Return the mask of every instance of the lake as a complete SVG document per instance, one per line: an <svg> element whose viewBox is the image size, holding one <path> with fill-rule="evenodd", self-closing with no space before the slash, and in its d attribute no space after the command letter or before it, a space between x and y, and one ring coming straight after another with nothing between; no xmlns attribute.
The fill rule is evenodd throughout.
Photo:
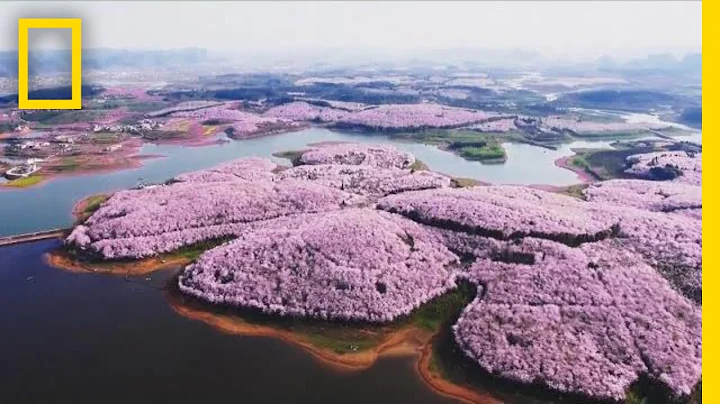
<svg viewBox="0 0 720 404"><path fill-rule="evenodd" d="M181 403L231 402L280 404L403 403L449 404L456 401L438 395L426 385L414 368L416 359L411 357L382 358L368 370L353 372L340 372L323 365L304 351L272 338L236 336L220 332L204 323L182 317L172 310L162 289L173 274L167 271L140 278L71 273L50 267L43 262L43 254L62 245L58 239L0 248L0 322L5 325L0 335L0 403L47 403L51 402L104 403L156 402Z"/></svg>
<svg viewBox="0 0 720 404"><path fill-rule="evenodd" d="M392 139L386 136L336 132L321 128L310 128L302 131L240 141L229 140L223 143L199 147L189 147L178 145L145 144L140 151L144 155L161 155L165 157L145 160L142 167L106 173L56 178L40 186L21 189L0 188L0 237L17 234L71 226L73 219L71 213L73 205L82 198L92 194L123 189L137 185L141 180L145 182L163 182L181 173L210 167L225 161L248 156L270 157L283 164L289 164L288 160L271 157L274 152L301 149L310 144L325 141L347 141L351 142L387 144L411 153L424 162L433 170L456 177L471 178L495 184L537 185L542 184L561 186L576 184L579 180L576 174L568 170L555 166L554 162L559 158L572 155L575 148L609 148L612 140L579 140L563 144L556 150L520 143L503 143L507 153L507 161L503 164L486 164L466 160L455 154L430 145ZM690 135L677 138L701 143L701 132L696 132Z"/></svg>
<svg viewBox="0 0 720 404"><path fill-rule="evenodd" d="M0 316L5 328L0 334L0 403L92 402L111 403L146 402L232 402L277 404L396 403L446 404L457 402L436 393L421 380L412 357L383 358L365 371L342 372L329 368L302 350L273 338L235 336L221 332L205 323L185 318L172 310L164 289L174 274L172 270L139 277L71 273L48 266L42 255L62 245L59 239L0 247ZM574 173L554 166L555 159L572 154L571 148L608 147L609 141L577 141L552 150L524 144L506 144L508 163L492 166L468 161L430 145L401 142L384 137L341 133L315 128L299 132L203 147L144 145L142 154L163 154L164 158L147 160L142 168L100 174L56 179L36 188L0 191L0 236L70 226L72 205L85 195L130 187L142 181L161 182L182 172L205 168L235 158L253 155L268 156L277 151L299 149L318 141L348 141L390 144L414 154L436 171L495 183L568 185L578 182Z"/></svg>
<svg viewBox="0 0 720 404"><path fill-rule="evenodd" d="M140 179L146 182L162 182L180 173L207 168L222 162L246 156L259 156L270 157L274 152L301 149L310 144L323 141L351 141L355 142L389 144L411 153L424 162L433 170L457 177L465 177L498 184L535 184L570 185L579 182L574 172L554 166L554 160L572 154L571 147L608 147L609 141L579 141L562 145L557 151L527 144L505 143L508 158L505 164L486 164L468 161L450 152L441 150L434 146L394 140L384 136L340 133L319 128L311 128L303 131L240 141L229 141L221 144L199 147L145 144L140 153L147 155L162 155L167 157L146 160L141 168L124 170L107 173L56 178L40 186L23 189L0 189L0 237L10 235L70 226L72 222L71 210L75 203L87 195L123 189L137 185ZM275 159L286 163L284 159Z"/></svg>

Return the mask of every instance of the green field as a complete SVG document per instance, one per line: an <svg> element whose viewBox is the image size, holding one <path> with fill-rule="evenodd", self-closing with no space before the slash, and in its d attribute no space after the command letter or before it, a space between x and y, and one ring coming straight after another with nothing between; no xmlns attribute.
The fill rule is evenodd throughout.
<svg viewBox="0 0 720 404"><path fill-rule="evenodd" d="M20 188L30 187L39 183L43 181L44 177L41 175L30 175L30 176L13 180L6 183L3 185L6 186Z"/></svg>

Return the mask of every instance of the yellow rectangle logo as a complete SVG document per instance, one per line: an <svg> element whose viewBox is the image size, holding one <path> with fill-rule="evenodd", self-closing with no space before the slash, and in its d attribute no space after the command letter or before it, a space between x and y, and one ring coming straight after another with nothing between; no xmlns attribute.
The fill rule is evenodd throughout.
<svg viewBox="0 0 720 404"><path fill-rule="evenodd" d="M81 34L81 19L34 19L18 19L18 109L81 109L82 105L81 78L82 71L81 64L82 51ZM34 100L28 99L28 60L29 56L28 41L29 29L71 29L71 100Z"/></svg>

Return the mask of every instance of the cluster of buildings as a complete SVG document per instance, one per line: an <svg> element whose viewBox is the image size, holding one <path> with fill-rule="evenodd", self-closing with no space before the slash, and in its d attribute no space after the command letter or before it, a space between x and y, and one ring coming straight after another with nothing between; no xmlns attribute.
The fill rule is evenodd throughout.
<svg viewBox="0 0 720 404"><path fill-rule="evenodd" d="M18 150L40 150L46 147L50 147L50 142L44 141L33 141L31 140L9 146L13 149Z"/></svg>
<svg viewBox="0 0 720 404"><path fill-rule="evenodd" d="M51 141L43 140L28 140L8 146L12 151L41 151L51 147L54 143L56 149L62 152L71 152L74 148L75 139L71 136L67 135L57 135Z"/></svg>
<svg viewBox="0 0 720 404"><path fill-rule="evenodd" d="M122 148L122 144L114 144L104 148L103 151L107 153L113 152L121 149Z"/></svg>
<svg viewBox="0 0 720 404"><path fill-rule="evenodd" d="M144 119L134 125L116 125L110 126L94 125L93 132L127 133L139 135L162 127L164 123L150 119Z"/></svg>

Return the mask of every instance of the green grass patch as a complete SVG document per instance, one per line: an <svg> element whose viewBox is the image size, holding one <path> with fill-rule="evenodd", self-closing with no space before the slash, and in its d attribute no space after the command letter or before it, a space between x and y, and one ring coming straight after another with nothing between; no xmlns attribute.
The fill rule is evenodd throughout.
<svg viewBox="0 0 720 404"><path fill-rule="evenodd" d="M305 150L296 150L292 151L286 151L276 152L272 154L275 157L287 159L291 162L292 166L296 166L301 165L300 161L300 157L305 153Z"/></svg>
<svg viewBox="0 0 720 404"><path fill-rule="evenodd" d="M80 164L75 157L63 157L59 162L56 168L58 172L74 171L80 168Z"/></svg>
<svg viewBox="0 0 720 404"><path fill-rule="evenodd" d="M76 223L82 223L90 217L93 213L97 211L104 202L109 199L110 195L102 194L96 194L98 195L93 195L84 199L81 203L83 203L83 210L77 213L77 218Z"/></svg>
<svg viewBox="0 0 720 404"><path fill-rule="evenodd" d="M483 161L487 162L489 161L504 162L507 158L506 152L502 146L497 144L480 147L471 146L467 147L462 146L458 148L460 156L468 160Z"/></svg>
<svg viewBox="0 0 720 404"><path fill-rule="evenodd" d="M121 139L117 134L110 132L100 132L92 134L92 142L96 144L113 144L118 143Z"/></svg>
<svg viewBox="0 0 720 404"><path fill-rule="evenodd" d="M212 249L235 238L233 237L225 237L216 239L204 241L183 247L170 253L161 256L166 259L171 258L183 258L191 260L195 260L206 251Z"/></svg>
<svg viewBox="0 0 720 404"><path fill-rule="evenodd" d="M44 180L44 176L40 175L29 175L31 176L16 179L8 182L4 184L6 186L19 188L23 188L32 186L38 184Z"/></svg>
<svg viewBox="0 0 720 404"><path fill-rule="evenodd" d="M572 157L569 160L571 166L578 168L584 169L590 166L589 165L588 163L585 159L584 155L577 155Z"/></svg>
<svg viewBox="0 0 720 404"><path fill-rule="evenodd" d="M458 188L463 188L472 187L476 186L481 185L481 182L477 180L470 178L454 177L456 178L452 178L452 182L455 187Z"/></svg>
<svg viewBox="0 0 720 404"><path fill-rule="evenodd" d="M504 162L507 158L506 152L498 139L508 140L512 135L510 134L498 134L484 133L466 130L429 130L397 135L399 137L441 146L457 153L462 157L469 160L488 162Z"/></svg>
<svg viewBox="0 0 720 404"><path fill-rule="evenodd" d="M143 138L153 141L163 140L178 139L182 139L187 137L187 133L180 131L173 131L156 130L147 133L143 133Z"/></svg>
<svg viewBox="0 0 720 404"><path fill-rule="evenodd" d="M476 297L477 291L474 286L466 282L461 282L457 288L442 295L423 305L410 315L409 322L417 327L432 331L437 331L444 325L449 325L456 320L462 310Z"/></svg>
<svg viewBox="0 0 720 404"><path fill-rule="evenodd" d="M418 159L417 159L407 168L414 171L429 171L429 166L425 163L422 161Z"/></svg>
<svg viewBox="0 0 720 404"><path fill-rule="evenodd" d="M652 151L652 148L644 149L633 148L629 149L609 150L582 149L576 151L577 155L571 158L570 163L573 166L582 169L589 174L599 180L608 180L618 178L623 178L628 177L624 172L627 167L626 159L630 155Z"/></svg>
<svg viewBox="0 0 720 404"><path fill-rule="evenodd" d="M330 350L339 354L345 354L372 349L379 344L379 336L371 333L363 332L349 328L340 328L336 327L333 329L314 330L305 334L309 341L315 346Z"/></svg>
<svg viewBox="0 0 720 404"><path fill-rule="evenodd" d="M578 199L585 200L585 196L583 192L589 185L587 184L576 184L578 185L573 185L566 187L559 191L559 193L573 197Z"/></svg>
<svg viewBox="0 0 720 404"><path fill-rule="evenodd" d="M142 101L138 102L127 102L126 106L130 112L140 112L144 113L147 112L151 112L162 109L167 107L172 104L168 102L156 101Z"/></svg>
<svg viewBox="0 0 720 404"><path fill-rule="evenodd" d="M70 124L90 121L100 116L104 112L102 111L89 109L90 110L81 110L61 110L57 111L53 110L36 110L31 113L26 113L21 116L28 121L37 122L43 124Z"/></svg>

